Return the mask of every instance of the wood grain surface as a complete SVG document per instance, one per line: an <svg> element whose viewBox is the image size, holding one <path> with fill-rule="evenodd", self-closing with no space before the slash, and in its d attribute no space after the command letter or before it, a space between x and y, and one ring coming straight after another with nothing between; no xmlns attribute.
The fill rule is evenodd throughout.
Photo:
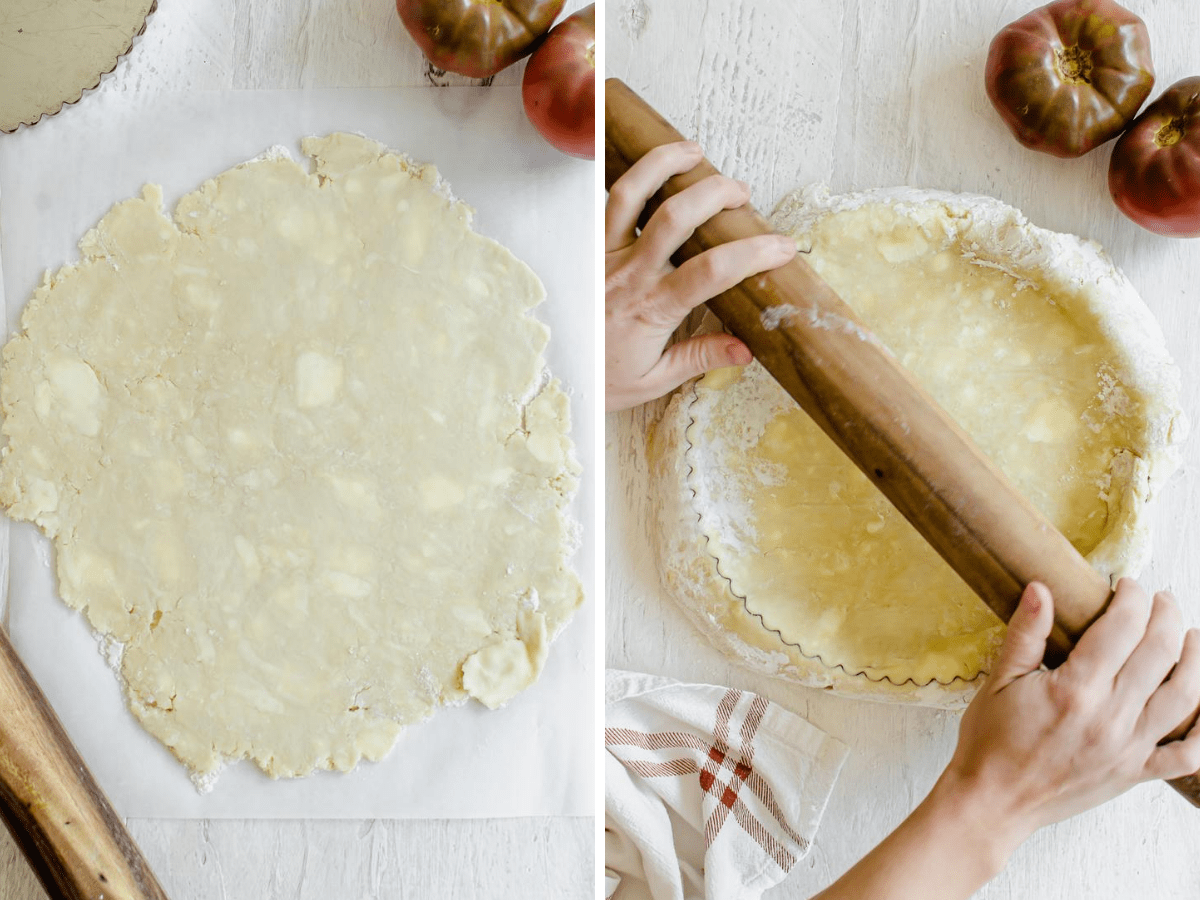
<svg viewBox="0 0 1200 900"><path fill-rule="evenodd" d="M1035 224L1095 239L1104 245L1138 288L1158 319L1183 376L1182 405L1194 422L1200 420L1200 295L1200 243L1164 240L1139 229L1115 210L1105 190L1109 146L1073 162L1028 152L1014 141L987 102L982 79L987 46L994 32L1038 4L1030 0L1003 0L987 5L958 0L757 0L698 3L681 0L615 0L607 10L606 75L622 78L704 151L722 173L749 181L755 206L769 211L789 190L820 180L836 191L900 185L989 194L1022 209ZM846 742L851 750L812 851L768 898L806 898L827 884L887 834L923 797L950 756L959 720L955 713L845 700L750 673L709 647L662 592L650 553L650 519L643 436L662 403L609 417L606 442L606 649L608 665L757 690ZM1200 896L1200 824L1195 809L1161 783L1143 785L1105 806L1038 833L1019 850L1003 873L979 893L980 898L1180 898ZM1200 506L1197 478L1200 445L1190 441L1181 471L1161 490L1155 512L1156 552L1141 581L1149 588L1175 590L1192 625L1200 622L1200 561L1195 553ZM1169 0L1128 0L1148 24L1159 81L1156 91L1200 69L1192 37L1200 27L1200 8Z"/></svg>
<svg viewBox="0 0 1200 900"><path fill-rule="evenodd" d="M126 824L172 900L228 900L414 898L591 898L595 864L593 819L559 818L476 820L278 821L131 820ZM149 92L183 89L345 87L391 87L474 83L467 79L432 70L403 30L391 0L161 0L146 30L113 74L105 76L96 92ZM0 900L35 900L46 896L8 832L0 827ZM524 66L520 64L494 77L497 84L518 84ZM570 0L568 13L586 4Z"/></svg>

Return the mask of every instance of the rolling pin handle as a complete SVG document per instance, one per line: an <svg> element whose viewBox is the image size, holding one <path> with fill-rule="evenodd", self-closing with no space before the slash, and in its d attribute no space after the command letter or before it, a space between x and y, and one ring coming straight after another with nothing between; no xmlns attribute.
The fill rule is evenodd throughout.
<svg viewBox="0 0 1200 900"><path fill-rule="evenodd" d="M52 900L94 900L101 897L125 900L169 900L122 822L89 771L45 697L18 656L4 631L0 629L0 752L0 815Z"/></svg>

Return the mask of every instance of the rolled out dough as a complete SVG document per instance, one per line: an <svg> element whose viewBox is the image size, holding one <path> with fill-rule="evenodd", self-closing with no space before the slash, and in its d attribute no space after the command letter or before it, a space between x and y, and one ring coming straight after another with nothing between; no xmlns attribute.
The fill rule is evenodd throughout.
<svg viewBox="0 0 1200 900"><path fill-rule="evenodd" d="M231 169L184 197L169 220L158 187L115 206L81 241L82 261L46 275L23 315L23 331L6 345L0 391L7 442L0 465L0 498L14 518L34 521L55 541L59 590L120 652L119 669L133 714L204 782L227 761L247 756L271 776L300 776L318 768L346 769L388 753L401 727L471 695L496 708L537 678L550 641L582 600L581 585L567 563L579 538L565 510L577 484L566 395L546 373L542 353L549 331L529 312L545 295L535 274L498 244L469 230L470 209L451 198L433 166L418 166L363 137L337 134L303 141L312 174L279 150Z"/></svg>
<svg viewBox="0 0 1200 900"><path fill-rule="evenodd" d="M775 226L794 236L809 262L1036 506L1107 576L1137 572L1150 550L1143 512L1154 489L1175 467L1186 424L1178 405L1178 377L1157 324L1128 282L1095 245L1031 226L1019 213L993 199L904 190L835 197L814 187L785 201L775 215ZM724 649L775 674L854 693L937 704L961 703L1002 638L1004 626L757 363L743 369L716 370L675 397L652 440L663 578L668 588Z"/></svg>

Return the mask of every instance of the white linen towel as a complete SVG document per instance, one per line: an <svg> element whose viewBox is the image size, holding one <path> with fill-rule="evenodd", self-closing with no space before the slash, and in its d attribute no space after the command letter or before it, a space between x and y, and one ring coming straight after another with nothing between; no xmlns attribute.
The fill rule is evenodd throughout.
<svg viewBox="0 0 1200 900"><path fill-rule="evenodd" d="M607 670L605 715L606 897L619 900L751 900L779 882L808 851L846 753L845 745L793 714L756 694L718 686L680 683L652 675Z"/></svg>

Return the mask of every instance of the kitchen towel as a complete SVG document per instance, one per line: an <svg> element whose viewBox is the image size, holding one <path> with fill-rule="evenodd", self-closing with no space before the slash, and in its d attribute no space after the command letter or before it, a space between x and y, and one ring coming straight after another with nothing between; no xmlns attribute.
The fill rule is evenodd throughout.
<svg viewBox="0 0 1200 900"><path fill-rule="evenodd" d="M605 727L606 896L614 900L750 900L781 881L810 848L831 791L847 752L843 744L790 712L756 694L714 685L686 684L651 675L611 670L606 672Z"/></svg>

